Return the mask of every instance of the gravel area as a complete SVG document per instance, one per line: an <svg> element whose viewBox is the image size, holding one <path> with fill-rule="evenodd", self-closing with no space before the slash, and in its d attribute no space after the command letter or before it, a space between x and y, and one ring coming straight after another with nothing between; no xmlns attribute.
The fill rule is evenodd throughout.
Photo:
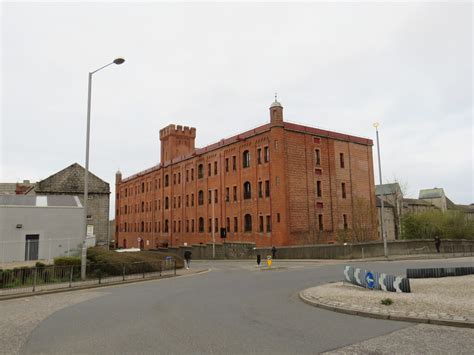
<svg viewBox="0 0 474 355"><path fill-rule="evenodd" d="M370 290L346 283L338 282L315 287L308 290L310 294L326 299L347 304L358 305L367 308L377 308L385 310L396 311L424 313L428 314L433 313L467 317L474 318L474 274L469 276L423 279L410 279L411 293L399 293ZM389 298L394 301L392 305L388 306L384 306L379 302L385 298Z"/></svg>
<svg viewBox="0 0 474 355"><path fill-rule="evenodd" d="M61 293L45 296L38 296L2 301L0 303L0 354L17 354L26 340L31 331L43 320L53 313L61 309L105 294L105 292L100 292L86 290L80 291Z"/></svg>

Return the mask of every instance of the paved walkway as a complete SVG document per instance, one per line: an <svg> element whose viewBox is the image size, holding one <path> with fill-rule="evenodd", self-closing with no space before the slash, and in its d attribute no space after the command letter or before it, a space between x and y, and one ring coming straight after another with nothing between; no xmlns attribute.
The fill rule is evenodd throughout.
<svg viewBox="0 0 474 355"><path fill-rule="evenodd" d="M322 308L345 313L370 317L396 320L474 328L474 279L474 275L433 279L410 279L412 293L397 293L374 290L370 290L343 282L337 282L310 288L300 292L300 298L307 303ZM393 304L389 306L383 306L380 301L385 298L393 299Z"/></svg>

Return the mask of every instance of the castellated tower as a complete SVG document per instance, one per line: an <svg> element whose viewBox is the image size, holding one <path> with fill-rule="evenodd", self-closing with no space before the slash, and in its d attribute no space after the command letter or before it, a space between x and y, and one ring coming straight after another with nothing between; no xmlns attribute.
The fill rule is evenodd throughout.
<svg viewBox="0 0 474 355"><path fill-rule="evenodd" d="M178 157L186 155L193 152L195 148L196 129L195 128L184 126L171 124L160 130L161 154L161 162L162 164Z"/></svg>

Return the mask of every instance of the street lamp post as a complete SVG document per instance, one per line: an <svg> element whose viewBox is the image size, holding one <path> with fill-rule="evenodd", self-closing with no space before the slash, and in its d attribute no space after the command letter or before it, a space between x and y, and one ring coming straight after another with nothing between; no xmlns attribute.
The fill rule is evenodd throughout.
<svg viewBox="0 0 474 355"><path fill-rule="evenodd" d="M378 124L377 122L372 125L375 127L376 131L377 148L378 158L379 175L380 187L381 212L381 232L384 245L384 256L388 258L388 252L387 243L384 226L384 203L382 187L382 172L381 165L380 150L379 137L378 130L379 122Z"/></svg>
<svg viewBox="0 0 474 355"><path fill-rule="evenodd" d="M112 62L105 65L94 71L89 72L88 79L88 93L87 116L86 143L85 171L84 182L84 200L83 204L84 208L84 227L85 227L82 247L81 264L81 279L85 281L86 275L87 245L87 220L88 190L89 157L90 126L91 99L92 75L97 72L113 64L120 65L126 61L122 58L117 58Z"/></svg>

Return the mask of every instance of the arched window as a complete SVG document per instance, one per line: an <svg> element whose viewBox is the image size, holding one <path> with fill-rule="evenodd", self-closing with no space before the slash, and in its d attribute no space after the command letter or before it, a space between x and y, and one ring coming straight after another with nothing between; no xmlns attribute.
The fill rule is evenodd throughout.
<svg viewBox="0 0 474 355"><path fill-rule="evenodd" d="M198 229L199 227L199 232L202 232L200 233L204 232L204 219L205 218L201 217L199 219L199 224Z"/></svg>
<svg viewBox="0 0 474 355"><path fill-rule="evenodd" d="M164 225L164 233L168 233L169 226L169 222L166 218Z"/></svg>
<svg viewBox="0 0 474 355"><path fill-rule="evenodd" d="M251 185L248 181L244 183L243 187L244 199L251 199Z"/></svg>
<svg viewBox="0 0 474 355"><path fill-rule="evenodd" d="M201 189L198 194L198 205L203 205L204 197L203 191Z"/></svg>
<svg viewBox="0 0 474 355"><path fill-rule="evenodd" d="M169 198L167 197L165 197L165 209L168 209L169 207Z"/></svg>
<svg viewBox="0 0 474 355"><path fill-rule="evenodd" d="M251 232L252 230L252 218L250 214L246 214L244 217L244 231L247 232Z"/></svg>
<svg viewBox="0 0 474 355"><path fill-rule="evenodd" d="M165 187L169 186L169 175L167 175L169 174L165 175Z"/></svg>
<svg viewBox="0 0 474 355"><path fill-rule="evenodd" d="M198 177L199 179L203 178L204 172L203 164L199 164L198 167Z"/></svg>
<svg viewBox="0 0 474 355"><path fill-rule="evenodd" d="M247 168L250 167L250 152L247 150L243 152L243 168Z"/></svg>

